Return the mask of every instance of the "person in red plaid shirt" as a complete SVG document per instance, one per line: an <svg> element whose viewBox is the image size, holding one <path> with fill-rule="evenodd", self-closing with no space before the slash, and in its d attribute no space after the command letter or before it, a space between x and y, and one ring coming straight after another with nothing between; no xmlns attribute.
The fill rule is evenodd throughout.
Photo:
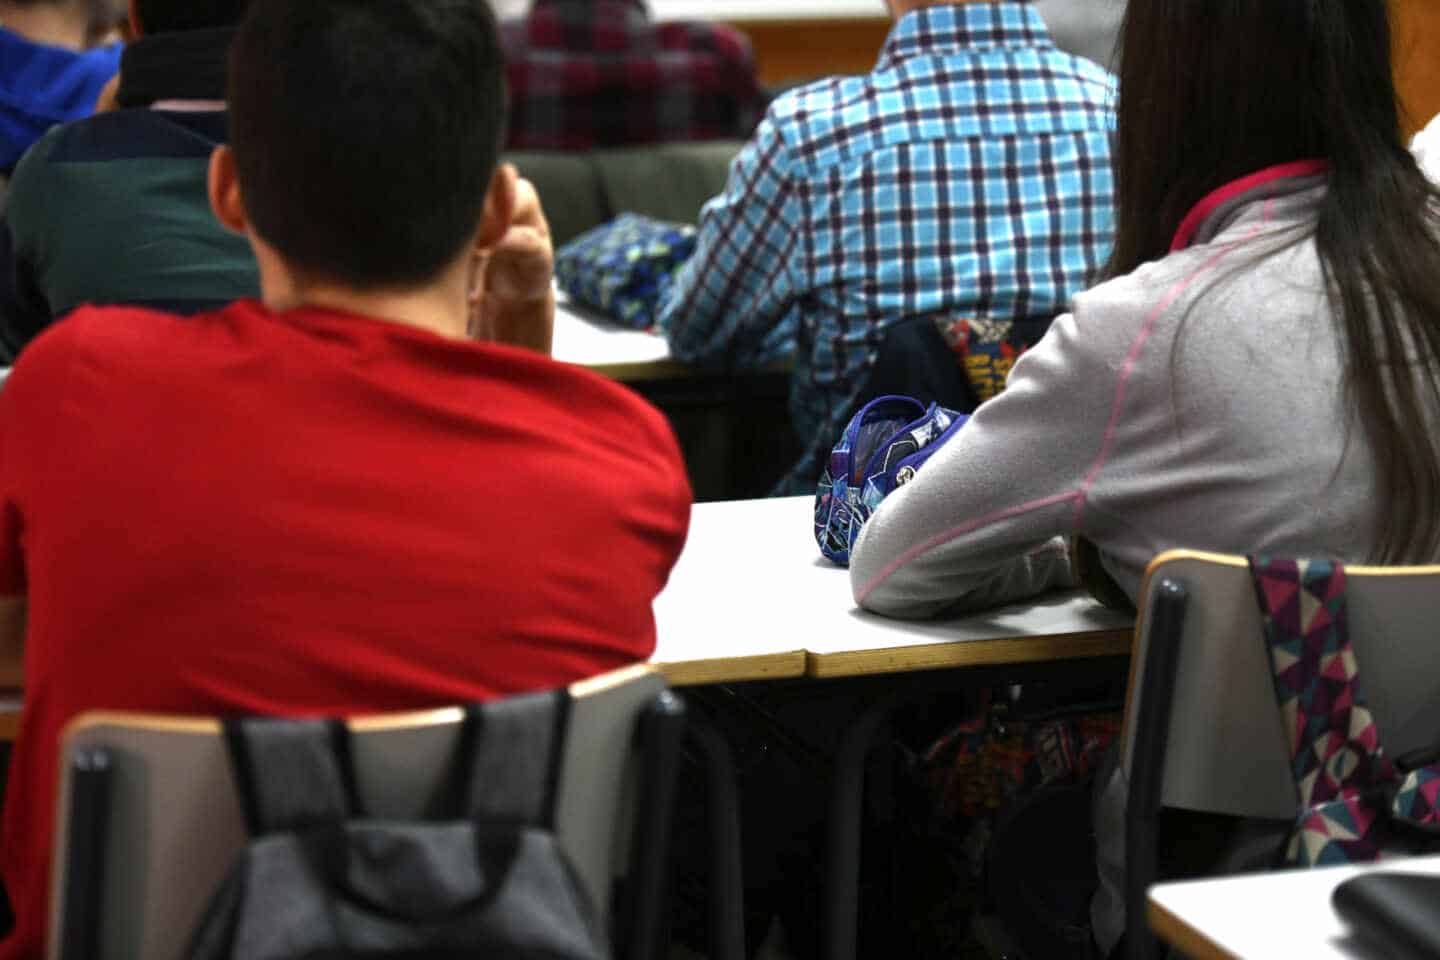
<svg viewBox="0 0 1440 960"><path fill-rule="evenodd" d="M757 79L749 40L737 30L721 24L693 22L652 23L644 0L535 0L529 15L503 24L511 105L508 148L569 150L681 141L749 138L767 101Z"/></svg>

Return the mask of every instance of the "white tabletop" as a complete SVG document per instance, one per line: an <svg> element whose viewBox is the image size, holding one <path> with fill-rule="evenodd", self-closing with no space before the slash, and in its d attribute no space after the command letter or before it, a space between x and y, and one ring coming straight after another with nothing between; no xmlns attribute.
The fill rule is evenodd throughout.
<svg viewBox="0 0 1440 960"><path fill-rule="evenodd" d="M808 497L696 504L692 509L688 540L666 587L656 600L657 649L652 661L661 664L672 684L803 677L806 668L805 631L797 629L794 605L782 601L790 586L807 590L815 574L806 557L795 563L808 516ZM792 549L772 550L773 542L784 543Z"/></svg>
<svg viewBox="0 0 1440 960"><path fill-rule="evenodd" d="M1278 872L1207 880L1161 884L1150 889L1150 924L1156 932L1197 960L1216 958L1247 960L1283 960L1380 959L1349 936L1345 926L1331 906L1331 893L1344 880L1370 870L1381 869L1440 875L1440 855L1362 867L1341 867Z"/></svg>
<svg viewBox="0 0 1440 960"><path fill-rule="evenodd" d="M601 316L569 302L562 293L557 298L552 354L556 360L581 365L610 378L626 382L653 379L669 379L693 375L694 369L670 359L669 347L664 337L646 331L623 328L606 320Z"/></svg>
<svg viewBox="0 0 1440 960"><path fill-rule="evenodd" d="M922 622L885 619L856 608L847 571L821 557L812 532L813 497L791 498L699 504L693 508L689 539L669 583L655 603L659 641L655 662L676 665L688 660L705 660L716 674L724 673L728 660L741 669L748 658L788 657L785 673L796 676L795 659L803 660L803 673L816 677L856 676L955 667L1019 663L1128 653L1134 616L1105 609L1080 593L1058 594L980 614ZM682 672L666 667L673 682L687 682Z"/></svg>

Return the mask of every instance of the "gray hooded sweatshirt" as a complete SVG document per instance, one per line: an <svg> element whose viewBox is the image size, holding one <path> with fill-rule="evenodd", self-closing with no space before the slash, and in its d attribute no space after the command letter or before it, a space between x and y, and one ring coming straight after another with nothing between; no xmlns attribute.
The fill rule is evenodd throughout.
<svg viewBox="0 0 1440 960"><path fill-rule="evenodd" d="M1171 255L1087 292L1014 367L1004 393L982 406L967 425L872 516L855 547L850 570L855 600L868 610L913 619L953 608L981 608L1073 584L1064 537L1081 534L1096 544L1108 571L1133 600L1146 565L1162 550L1185 547L1221 552L1336 557L1354 562L1370 558L1376 533L1377 469L1371 445L1343 396L1343 344L1326 295L1312 230L1324 188L1323 165L1295 164L1263 172L1214 193L1186 221ZM1095 912L1097 940L1108 949L1121 932L1120 867L1123 862L1123 784L1114 783L1096 811L1102 885Z"/></svg>
<svg viewBox="0 0 1440 960"><path fill-rule="evenodd" d="M1072 584L1063 537L1081 534L1098 545L1108 571L1133 599L1148 561L1164 550L1183 547L1223 552L1334 556L1357 562L1371 555L1376 525L1376 465L1366 435L1356 426L1343 394L1341 341L1322 283L1320 263L1310 232L1324 185L1313 164L1279 167L1215 192L1187 221L1174 253L1076 297L1073 312L1057 319L1046 336L1016 363L1003 393L984 405L916 477L879 507L856 544L850 570L855 600L869 610L898 617L923 618L947 608L980 608Z"/></svg>

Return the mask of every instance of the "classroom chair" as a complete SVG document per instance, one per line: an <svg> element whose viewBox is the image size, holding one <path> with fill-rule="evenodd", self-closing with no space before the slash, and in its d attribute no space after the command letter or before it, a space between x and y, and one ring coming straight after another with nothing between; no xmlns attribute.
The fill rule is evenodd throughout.
<svg viewBox="0 0 1440 960"><path fill-rule="evenodd" d="M1156 945L1147 925L1146 892L1158 878L1159 815L1162 807L1274 823L1269 850L1274 853L1298 812L1289 749L1273 690L1272 671L1262 633L1261 616L1245 557L1171 550L1152 561L1144 580L1121 756L1122 774L1129 779L1126 836L1126 943L1131 960L1155 957ZM1392 756L1434 744L1440 731L1440 647L1435 628L1440 622L1440 567L1346 567L1349 632L1361 670L1365 692L1385 746Z"/></svg>
<svg viewBox="0 0 1440 960"><path fill-rule="evenodd" d="M672 143L586 152L544 151L515 151L501 158L516 165L521 175L533 182L544 206L555 246L560 247L583 232L607 222L622 212L634 212L658 219L684 223L696 223L703 204L724 190L730 164L745 144L737 141L711 141L690 143Z"/></svg>
<svg viewBox="0 0 1440 960"><path fill-rule="evenodd" d="M48 955L53 960L110 960L121 957L172 960L181 956L206 906L247 837L221 724L215 719L96 712L83 714L70 724L64 737ZM555 832L597 908L610 906L617 874L625 877L624 894L610 916L615 956L655 960L664 948L665 860L685 710L656 670L641 664L574 684L560 770ZM349 724L357 790L366 809L379 818L421 818L428 798L444 787L463 711L450 709L352 719Z"/></svg>

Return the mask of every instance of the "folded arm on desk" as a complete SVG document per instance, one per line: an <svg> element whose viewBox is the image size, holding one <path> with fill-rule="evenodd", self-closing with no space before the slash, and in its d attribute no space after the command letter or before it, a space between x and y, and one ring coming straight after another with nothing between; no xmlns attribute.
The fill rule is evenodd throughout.
<svg viewBox="0 0 1440 960"><path fill-rule="evenodd" d="M1085 344L1073 314L1058 318L1048 335L1017 362L1004 392L984 405L925 465L912 482L896 491L871 517L851 554L851 583L856 602L875 613L904 618L930 617L945 611L991 607L1076 585L1064 538L1077 531L1088 486L1098 468L1117 380L1102 351Z"/></svg>

